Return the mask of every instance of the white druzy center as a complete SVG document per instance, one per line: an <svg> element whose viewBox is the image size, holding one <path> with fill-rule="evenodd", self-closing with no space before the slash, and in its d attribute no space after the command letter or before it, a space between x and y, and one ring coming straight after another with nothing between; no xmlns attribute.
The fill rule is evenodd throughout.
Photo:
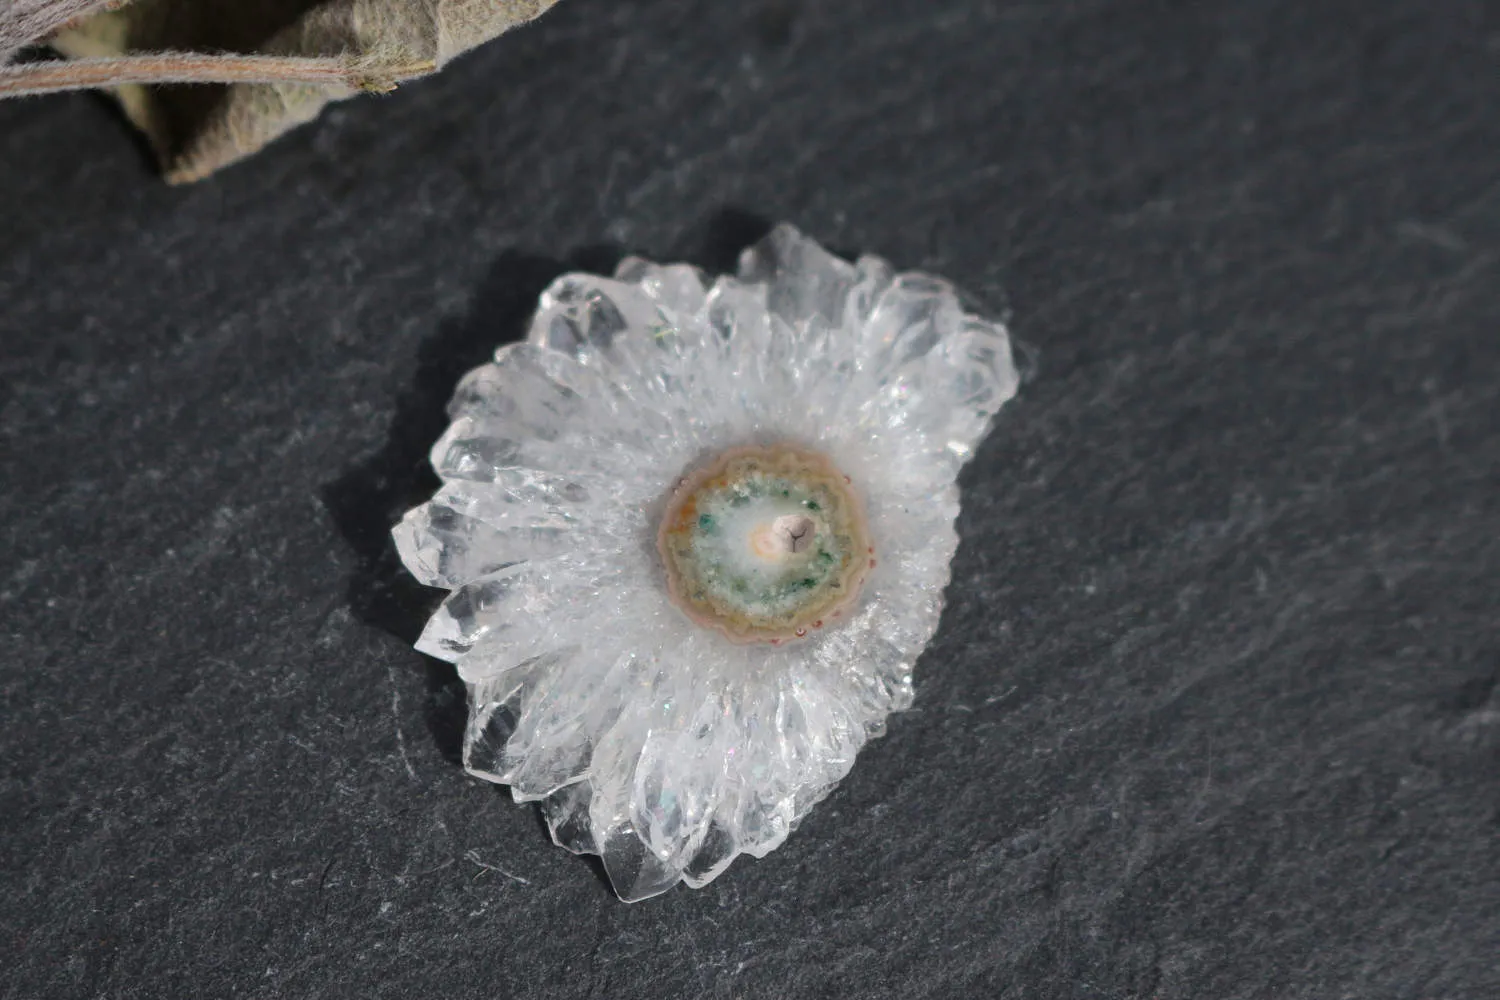
<svg viewBox="0 0 1500 1000"><path fill-rule="evenodd" d="M694 547L700 557L718 562L729 573L770 581L798 563L808 561L818 538L820 522L801 512L798 505L784 499L757 498L739 507L705 498L708 502L699 504L700 517L707 515L714 530L704 530L694 541ZM822 534L826 534L828 526L822 525Z"/></svg>
<svg viewBox="0 0 1500 1000"><path fill-rule="evenodd" d="M782 514L770 521L757 524L749 533L748 538L750 550L754 556L764 562L780 565L785 564L791 557L808 551L816 537L817 522L800 512Z"/></svg>

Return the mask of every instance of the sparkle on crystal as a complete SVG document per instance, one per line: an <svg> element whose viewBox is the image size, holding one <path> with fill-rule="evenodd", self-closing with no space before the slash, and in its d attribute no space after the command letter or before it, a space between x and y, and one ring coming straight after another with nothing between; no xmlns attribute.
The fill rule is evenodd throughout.
<svg viewBox="0 0 1500 1000"><path fill-rule="evenodd" d="M1005 328L963 312L950 285L932 276L896 273L876 257L847 263L785 225L744 255L738 274L709 281L693 267L626 260L613 279L581 274L562 276L544 294L527 338L462 379L450 408L452 423L431 453L442 487L393 530L402 561L423 582L450 592L425 629L417 648L455 663L470 692L463 761L471 774L508 785L517 801L539 800L555 841L571 851L599 854L620 897L632 900L714 879L741 853L764 857L848 771L859 748L912 700L912 666L936 627L956 541L957 473L1017 383ZM756 479L732 457L760 456L785 485L735 507L736 489ZM839 567L795 595L784 587L791 568L811 566L825 551ZM682 518L689 499L718 526ZM849 562L863 544L874 565Z"/></svg>

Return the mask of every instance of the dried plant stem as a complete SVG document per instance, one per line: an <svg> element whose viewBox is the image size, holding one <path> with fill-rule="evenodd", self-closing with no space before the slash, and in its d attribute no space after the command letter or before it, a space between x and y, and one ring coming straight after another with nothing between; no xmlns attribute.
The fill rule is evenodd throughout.
<svg viewBox="0 0 1500 1000"><path fill-rule="evenodd" d="M160 52L113 58L58 60L0 67L0 98L15 97L132 84L195 83L299 83L347 86L367 90L389 90L392 83L362 78L343 58L324 58Z"/></svg>

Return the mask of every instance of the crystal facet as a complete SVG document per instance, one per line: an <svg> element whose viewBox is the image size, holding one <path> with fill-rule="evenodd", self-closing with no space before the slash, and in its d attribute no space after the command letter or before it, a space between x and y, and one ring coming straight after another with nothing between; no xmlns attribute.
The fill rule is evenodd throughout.
<svg viewBox="0 0 1500 1000"><path fill-rule="evenodd" d="M509 785L517 801L539 801L555 842L573 852L599 854L619 896L631 901L716 878L740 852L762 858L847 773L859 748L912 699L912 666L936 627L956 541L957 474L1018 382L1005 327L963 312L951 285L924 274L898 274L878 258L842 261L787 225L744 253L738 274L709 281L695 268L627 259L612 279L576 273L559 278L544 294L528 336L461 380L449 412L453 422L431 453L443 487L393 529L398 552L419 581L451 591L417 643L420 650L455 663L471 695L464 766L479 777Z"/></svg>

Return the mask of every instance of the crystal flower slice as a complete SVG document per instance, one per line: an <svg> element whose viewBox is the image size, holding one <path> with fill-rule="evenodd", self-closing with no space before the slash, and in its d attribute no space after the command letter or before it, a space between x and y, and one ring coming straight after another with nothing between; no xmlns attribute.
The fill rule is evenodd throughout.
<svg viewBox="0 0 1500 1000"><path fill-rule="evenodd" d="M470 692L463 761L470 774L508 785L517 801L539 801L556 843L574 852L599 854L620 898L641 900L678 884L705 885L742 852L762 858L848 772L860 747L912 700L912 667L936 626L956 546L957 474L1018 382L1005 327L964 312L951 286L929 275L897 273L874 256L847 263L785 224L743 255L737 275L710 281L693 267L626 259L613 278L567 274L545 291L527 337L462 379L449 410L453 422L431 452L443 486L429 502L407 513L393 533L402 560L421 582L450 591L418 642L419 650L454 663Z"/></svg>

